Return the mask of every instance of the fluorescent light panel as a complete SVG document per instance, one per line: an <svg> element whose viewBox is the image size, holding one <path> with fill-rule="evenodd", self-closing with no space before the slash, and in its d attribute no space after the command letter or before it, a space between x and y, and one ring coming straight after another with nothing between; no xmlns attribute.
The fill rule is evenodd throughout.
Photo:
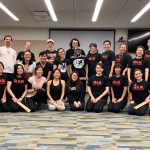
<svg viewBox="0 0 150 150"><path fill-rule="evenodd" d="M44 0L45 3L51 16L53 21L57 21L57 17L54 11L52 4L50 0Z"/></svg>
<svg viewBox="0 0 150 150"><path fill-rule="evenodd" d="M150 1L137 15L129 22L136 22L144 13L150 9Z"/></svg>
<svg viewBox="0 0 150 150"><path fill-rule="evenodd" d="M97 1L93 15L92 20L92 22L96 22L101 8L103 1L104 0L97 0Z"/></svg>
<svg viewBox="0 0 150 150"><path fill-rule="evenodd" d="M5 7L0 1L0 8L12 18L13 20L18 21L20 20L9 10L7 9L9 8Z"/></svg>

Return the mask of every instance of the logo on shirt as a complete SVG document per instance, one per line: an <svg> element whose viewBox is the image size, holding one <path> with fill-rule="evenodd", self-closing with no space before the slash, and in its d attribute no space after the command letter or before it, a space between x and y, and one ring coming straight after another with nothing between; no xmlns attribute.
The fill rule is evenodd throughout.
<svg viewBox="0 0 150 150"><path fill-rule="evenodd" d="M24 82L24 80L18 79L19 80L15 79L14 78L14 83L16 83L23 84Z"/></svg>
<svg viewBox="0 0 150 150"><path fill-rule="evenodd" d="M143 85L139 85L135 84L133 88L135 91L143 91L144 89Z"/></svg>
<svg viewBox="0 0 150 150"><path fill-rule="evenodd" d="M116 58L116 62L119 62L117 63L121 62L121 58L117 57L119 58Z"/></svg>
<svg viewBox="0 0 150 150"><path fill-rule="evenodd" d="M75 59L73 62L74 67L78 69L84 68L83 67L85 64L84 59Z"/></svg>
<svg viewBox="0 0 150 150"><path fill-rule="evenodd" d="M93 85L96 86L102 86L102 82L100 81L93 81Z"/></svg>
<svg viewBox="0 0 150 150"><path fill-rule="evenodd" d="M149 59L150 59L150 54L146 54L145 53L144 58Z"/></svg>
<svg viewBox="0 0 150 150"><path fill-rule="evenodd" d="M58 65L58 69L63 73L67 72L67 67L66 63L63 63Z"/></svg>
<svg viewBox="0 0 150 150"><path fill-rule="evenodd" d="M122 83L118 80L114 81L111 83L114 85L120 85Z"/></svg>
<svg viewBox="0 0 150 150"><path fill-rule="evenodd" d="M109 59L108 58L108 56L106 55L102 55L102 59L105 60Z"/></svg>
<svg viewBox="0 0 150 150"><path fill-rule="evenodd" d="M6 80L4 79L0 79L0 84L6 84Z"/></svg>
<svg viewBox="0 0 150 150"><path fill-rule="evenodd" d="M133 65L142 65L142 64L141 60L134 60L133 63Z"/></svg>
<svg viewBox="0 0 150 150"><path fill-rule="evenodd" d="M70 92L71 91L75 91L76 89L76 87L69 87Z"/></svg>
<svg viewBox="0 0 150 150"><path fill-rule="evenodd" d="M89 57L88 60L92 62L93 60L93 62L97 60L96 59L95 57Z"/></svg>

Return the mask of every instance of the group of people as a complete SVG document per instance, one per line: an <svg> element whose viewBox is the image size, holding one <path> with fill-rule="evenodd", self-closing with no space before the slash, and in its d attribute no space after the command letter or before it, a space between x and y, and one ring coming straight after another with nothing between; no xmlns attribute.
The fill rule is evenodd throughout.
<svg viewBox="0 0 150 150"><path fill-rule="evenodd" d="M31 50L31 42L26 42L24 46L24 50L19 52L17 55L15 50L11 48L12 38L9 34L4 37L4 46L0 47L0 111L4 112L9 111L14 112L23 111L23 108L19 106L17 102L21 102L33 111L40 109L42 103L47 104L49 110L65 110L65 104L63 100L67 99L71 111L83 111L84 109L88 112L103 112L104 106L108 104L108 111L118 113L122 111L129 101L128 113L132 115L145 115L149 109L150 97L149 93L150 87L150 77L149 73L150 65L150 38L147 42L148 49L147 50L142 46L138 46L135 53L136 58L132 58L127 52L127 43L120 43L120 53L116 55L111 49L111 43L108 39L103 42L104 52L100 54L98 51L96 43L90 43L87 56L82 48L81 50L79 40L75 38L70 41L70 48L66 52L62 47L57 50L54 50L54 39L47 39L47 49L40 52L39 55L39 62L36 61L34 54ZM147 103L138 109L134 107L144 101ZM85 104L85 99L86 90L87 88L89 98ZM110 96L110 102L107 101L109 94Z"/></svg>

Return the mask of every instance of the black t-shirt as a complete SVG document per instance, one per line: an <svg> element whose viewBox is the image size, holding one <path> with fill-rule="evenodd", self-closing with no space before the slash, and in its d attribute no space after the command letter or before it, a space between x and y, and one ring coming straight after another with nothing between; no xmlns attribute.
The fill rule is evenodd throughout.
<svg viewBox="0 0 150 150"><path fill-rule="evenodd" d="M140 82L132 82L129 89L132 94L132 99L136 102L134 103L138 104L142 102L146 99L149 94L148 95L148 90L150 90L150 83L148 81L144 81L144 80Z"/></svg>
<svg viewBox="0 0 150 150"><path fill-rule="evenodd" d="M121 63L122 67L122 71L123 70L127 67L128 67L128 65L132 59L132 58L129 54L125 53L127 54L121 55L119 54L115 56L115 60L117 63Z"/></svg>
<svg viewBox="0 0 150 150"><path fill-rule="evenodd" d="M87 57L88 71L88 77L92 76L92 75L96 74L95 68L97 63L101 61L102 61L102 59L101 54L97 53L94 54L88 53Z"/></svg>
<svg viewBox="0 0 150 150"><path fill-rule="evenodd" d="M53 64L57 66L57 67L61 72L61 79L67 81L68 79L68 75L67 68L69 64L68 60L66 59L64 59L62 60L57 58L55 59Z"/></svg>
<svg viewBox="0 0 150 150"><path fill-rule="evenodd" d="M102 94L105 90L105 87L109 87L110 83L109 85L109 79L103 75L102 76L98 76L94 75L90 77L88 81L88 85L91 89L91 91L93 95L95 98Z"/></svg>
<svg viewBox="0 0 150 150"><path fill-rule="evenodd" d="M115 53L113 51L109 50L110 51L106 51L102 53L102 61L104 68L104 74L105 76L109 76L110 71L111 69L112 61L115 61Z"/></svg>
<svg viewBox="0 0 150 150"><path fill-rule="evenodd" d="M133 81L134 77L134 70L137 69L141 69L143 74L143 80L145 77L145 68L148 68L148 64L147 60L143 59L145 58L136 59L138 58L133 58L129 64L128 68L131 68L131 78Z"/></svg>
<svg viewBox="0 0 150 150"><path fill-rule="evenodd" d="M16 60L23 61L24 51L20 51L17 56ZM33 54L31 51L31 60L36 61L35 58L34 52Z"/></svg>
<svg viewBox="0 0 150 150"><path fill-rule="evenodd" d="M66 59L70 60L69 59L73 56L74 56L74 49L72 48L73 49L68 49L66 52ZM85 55L84 49L83 51L81 48L81 55Z"/></svg>
<svg viewBox="0 0 150 150"><path fill-rule="evenodd" d="M81 101L81 102L84 101L84 91L83 86L81 81L80 84L80 89L77 90L77 86L76 86L75 82L72 82L68 88L67 93L67 98L71 104L72 103L75 101L78 101L76 102Z"/></svg>
<svg viewBox="0 0 150 150"><path fill-rule="evenodd" d="M55 59L57 55L57 51L55 50L51 51L47 49L48 50L43 51L46 52L47 56L47 58L53 58L55 61Z"/></svg>
<svg viewBox="0 0 150 150"><path fill-rule="evenodd" d="M85 77L86 73L86 68L85 70L87 62L86 61L86 56L82 56L76 57L77 56L72 56L70 59L70 63L72 66L72 71L77 71L80 77Z"/></svg>
<svg viewBox="0 0 150 150"><path fill-rule="evenodd" d="M43 69L43 75L46 79L48 75L48 73L50 70L52 73L53 69L53 65L50 63L46 62L46 64ZM39 61L36 65L37 66L42 64L40 63Z"/></svg>
<svg viewBox="0 0 150 150"><path fill-rule="evenodd" d="M7 85L7 76L3 74L1 75L0 76L0 101L2 99L6 85Z"/></svg>
<svg viewBox="0 0 150 150"><path fill-rule="evenodd" d="M24 92L25 90L25 85L28 85L28 82L26 78L24 77L19 78L17 77L12 77L14 76L11 77L7 80L12 82L11 87L11 89L13 93L16 97L16 98L20 98ZM11 97L10 94L9 96Z"/></svg>
<svg viewBox="0 0 150 150"><path fill-rule="evenodd" d="M115 98L117 99L121 98L124 88L125 87L129 86L128 85L128 80L126 76L122 75L120 77L112 76L110 79L110 84L113 89ZM127 98L127 93L126 96Z"/></svg>
<svg viewBox="0 0 150 150"><path fill-rule="evenodd" d="M149 69L150 67L150 50L145 50L144 58L148 61L149 65Z"/></svg>

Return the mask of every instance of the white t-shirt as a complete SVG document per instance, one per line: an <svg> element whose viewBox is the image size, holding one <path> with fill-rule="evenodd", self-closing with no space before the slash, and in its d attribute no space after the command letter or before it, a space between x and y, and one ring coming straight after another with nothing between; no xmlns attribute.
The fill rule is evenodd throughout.
<svg viewBox="0 0 150 150"><path fill-rule="evenodd" d="M32 88L36 88L37 86L41 86L42 87L46 82L47 81L45 77L41 76L40 83L37 84L36 79L35 81L35 76L30 77L28 80L31 84L32 86ZM34 93L28 93L26 97L29 97L27 98L32 97L36 94L37 91L32 92Z"/></svg>
<svg viewBox="0 0 150 150"><path fill-rule="evenodd" d="M1 47L0 48L0 61L3 62L4 66L4 73L14 73L14 66L16 63L16 51L13 49L9 47L10 48L8 48L4 46L3 46Z"/></svg>

